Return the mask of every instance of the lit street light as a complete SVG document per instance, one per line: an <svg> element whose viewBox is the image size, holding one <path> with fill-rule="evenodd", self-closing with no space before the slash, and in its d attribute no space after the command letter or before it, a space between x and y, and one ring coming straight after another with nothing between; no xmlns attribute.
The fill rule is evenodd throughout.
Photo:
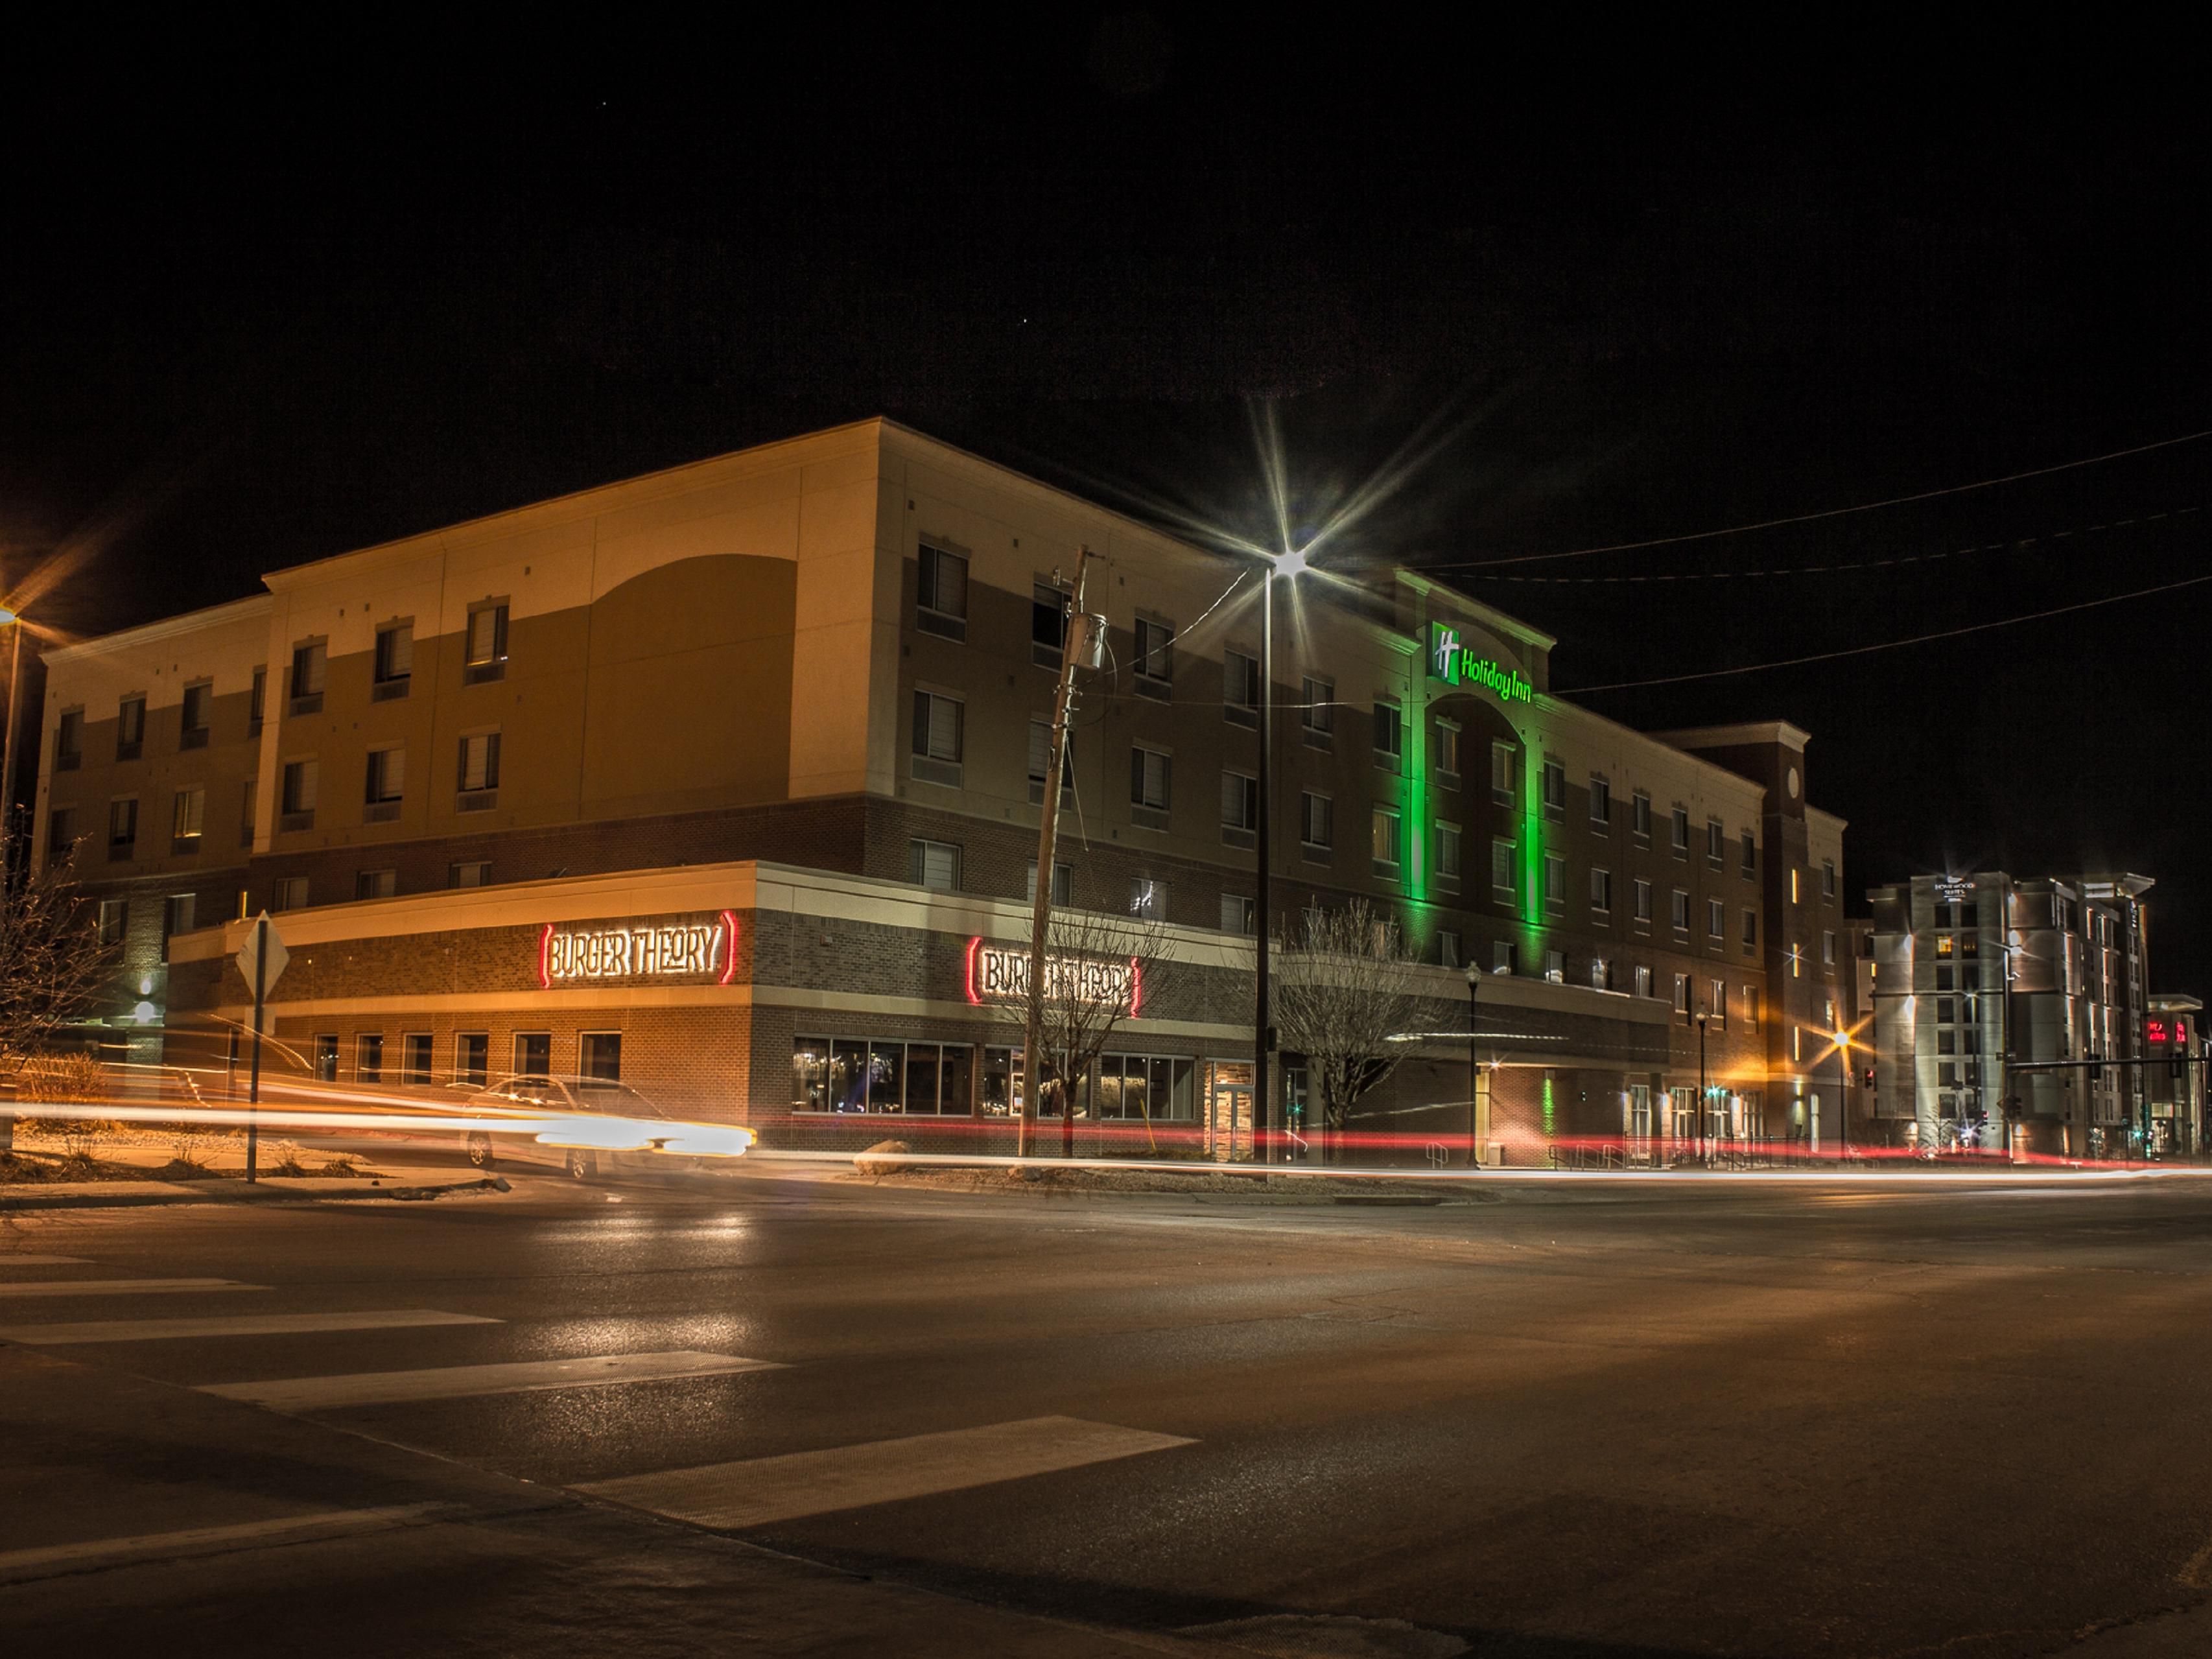
<svg viewBox="0 0 2212 1659"><path fill-rule="evenodd" d="M1271 908L1271 830L1273 803L1271 792L1272 711L1274 690L1273 666L1273 588L1279 576L1290 582L1308 568L1304 551L1288 550L1267 559L1263 583L1256 791L1260 800L1255 837L1256 860L1255 1054L1252 1101L1253 1146L1255 1162L1269 1162L1266 1127L1269 1091L1269 1059L1274 1036L1271 1019L1268 951Z"/></svg>

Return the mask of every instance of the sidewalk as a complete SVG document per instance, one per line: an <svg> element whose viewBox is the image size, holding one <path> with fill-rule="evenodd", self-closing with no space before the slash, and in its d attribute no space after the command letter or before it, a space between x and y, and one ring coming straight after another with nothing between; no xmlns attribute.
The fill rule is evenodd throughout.
<svg viewBox="0 0 2212 1659"><path fill-rule="evenodd" d="M426 1200L460 1194L486 1194L509 1191L509 1182L499 1176L448 1181L412 1182L387 1176L356 1178L266 1177L252 1184L228 1176L174 1182L116 1180L79 1182L0 1182L0 1215L60 1210L218 1204L264 1204L300 1200Z"/></svg>

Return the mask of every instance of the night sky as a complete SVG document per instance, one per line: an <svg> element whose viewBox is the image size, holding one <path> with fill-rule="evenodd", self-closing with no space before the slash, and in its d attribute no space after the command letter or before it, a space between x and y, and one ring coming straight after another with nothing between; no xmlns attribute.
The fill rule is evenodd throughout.
<svg viewBox="0 0 2212 1659"><path fill-rule="evenodd" d="M1345 12L1195 26L1171 14L1073 12L1056 22L848 17L826 10L787 23L622 40L619 15L574 14L495 51L392 24L283 39L259 28L45 44L6 70L7 239L0 269L0 543L49 624L92 633L252 592L259 572L651 469L878 412L1133 511L1164 503L1252 535L1266 529L1252 412L1264 400L1279 422L1303 526L1316 526L1396 455L1417 461L1329 557L1431 567L1559 636L1558 690L1769 663L1980 623L2211 574L2212 440L1876 511L1578 557L1486 564L1793 517L2048 467L2212 428L2203 101L2177 41L2011 39L2002 63L1969 39L1656 37L1370 36ZM2212 863L2198 827L2207 584L2024 625L1738 677L1592 694L1590 706L1640 726L1784 717L1811 730L1810 797L1850 818L1848 889L1940 867L2128 868L2152 875L2154 988L2212 993Z"/></svg>

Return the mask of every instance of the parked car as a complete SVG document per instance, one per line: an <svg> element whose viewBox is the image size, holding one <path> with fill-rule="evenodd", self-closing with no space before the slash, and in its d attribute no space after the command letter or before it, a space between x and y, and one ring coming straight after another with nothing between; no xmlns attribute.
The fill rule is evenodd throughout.
<svg viewBox="0 0 2212 1659"><path fill-rule="evenodd" d="M600 1079L512 1073L467 1091L457 1104L463 1115L514 1121L512 1131L474 1125L464 1133L471 1164L488 1170L501 1160L550 1164L582 1181L605 1170L656 1172L699 1167L708 1160L742 1156L757 1138L750 1128L678 1120L629 1085Z"/></svg>

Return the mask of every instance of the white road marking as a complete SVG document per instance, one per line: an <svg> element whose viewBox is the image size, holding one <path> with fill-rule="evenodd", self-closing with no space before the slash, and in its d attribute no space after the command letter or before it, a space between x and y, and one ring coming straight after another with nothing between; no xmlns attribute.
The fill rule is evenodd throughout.
<svg viewBox="0 0 2212 1659"><path fill-rule="evenodd" d="M775 1362L702 1352L668 1351L538 1362L521 1362L283 1379L204 1386L199 1391L287 1412L306 1412L357 1406L700 1377L783 1368Z"/></svg>
<svg viewBox="0 0 2212 1659"><path fill-rule="evenodd" d="M1057 1416L586 1483L573 1490L696 1524L729 1529L746 1528L822 1513L952 1492L1195 1443L1183 1437Z"/></svg>
<svg viewBox="0 0 2212 1659"><path fill-rule="evenodd" d="M78 1265L85 1264L88 1259L65 1255L39 1254L0 1254L0 1267Z"/></svg>
<svg viewBox="0 0 2212 1659"><path fill-rule="evenodd" d="M11 1583L147 1559L163 1560L222 1553L240 1548L304 1541L422 1523L442 1513L458 1512L456 1506L441 1503L344 1510L329 1510L252 1522L90 1540L71 1544L0 1553L0 1583Z"/></svg>
<svg viewBox="0 0 2212 1659"><path fill-rule="evenodd" d="M151 1279L0 1281L0 1297L55 1297L264 1290L269 1287L216 1278L183 1278Z"/></svg>
<svg viewBox="0 0 2212 1659"><path fill-rule="evenodd" d="M0 1326L0 1340L33 1346L49 1346L184 1338L278 1334L502 1322L495 1319L422 1308L347 1312L236 1316L229 1317L158 1319Z"/></svg>

